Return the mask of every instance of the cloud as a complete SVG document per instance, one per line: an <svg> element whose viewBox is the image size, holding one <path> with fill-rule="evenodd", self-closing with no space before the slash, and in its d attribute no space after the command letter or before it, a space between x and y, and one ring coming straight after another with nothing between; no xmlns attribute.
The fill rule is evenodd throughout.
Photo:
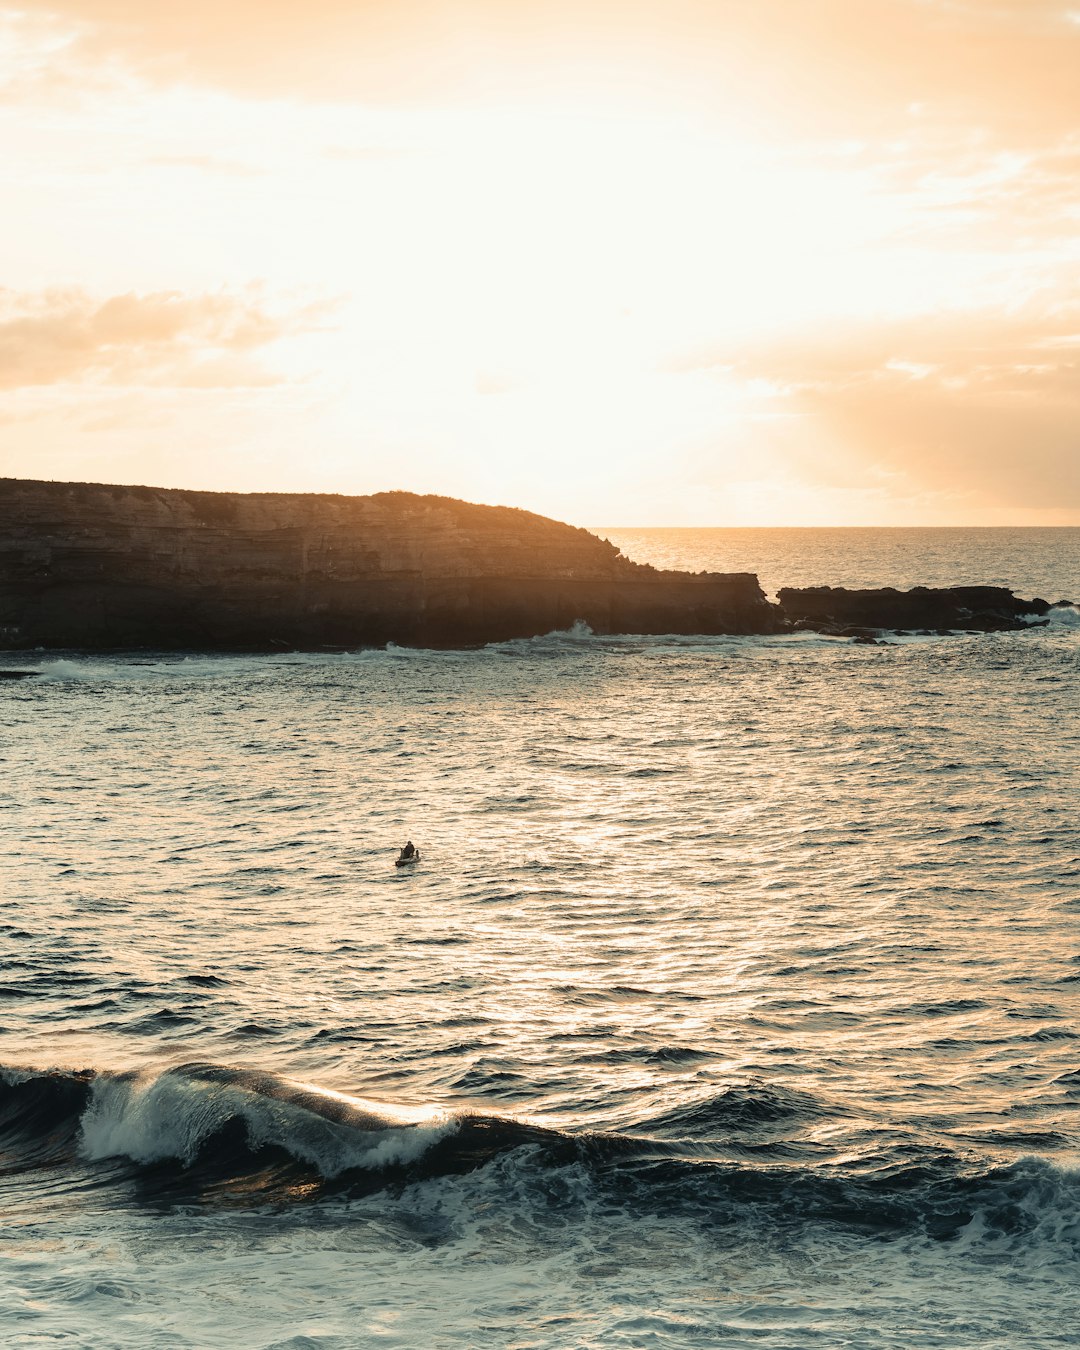
<svg viewBox="0 0 1080 1350"><path fill-rule="evenodd" d="M719 376L771 388L776 404L800 418L807 442L832 456L830 471L836 481L873 471L900 475L932 491L965 494L992 506L1080 512L1080 295L1064 295L1053 311L979 312L874 323L852 323L738 350L727 347L685 356L674 368L685 372L714 368Z"/></svg>
<svg viewBox="0 0 1080 1350"><path fill-rule="evenodd" d="M793 391L848 387L895 376L909 381L933 375L936 379L973 384L1000 381L1007 372L1037 372L1068 365L1080 355L1080 295L1065 297L1052 313L1030 307L1005 314L990 310L938 315L918 315L898 320L831 322L826 329L808 330L757 344L727 345L686 355L671 368L685 371L718 367L735 371L743 378L765 380Z"/></svg>
<svg viewBox="0 0 1080 1350"><path fill-rule="evenodd" d="M130 0L50 0L49 9L78 35L78 48L104 62L120 57L153 81L196 81L262 95L334 100L407 102L545 93L663 95L740 109L745 119L774 117L811 135L829 125L873 136L920 103L928 114L1024 133L1073 126L1080 28L1058 0L969 0L723 0L647 0L630 6L623 0L263 0L189 0L183 5Z"/></svg>
<svg viewBox="0 0 1080 1350"><path fill-rule="evenodd" d="M851 389L821 391L803 401L832 441L874 463L940 491L967 492L986 504L1037 511L1078 512L1080 501L1080 366L1072 363L1072 388L1050 397L1042 380L1013 375L1010 388L951 388L941 380L905 381L900 375Z"/></svg>
<svg viewBox="0 0 1080 1350"><path fill-rule="evenodd" d="M147 384L207 387L242 387L276 382L276 378L261 367L253 355L278 339L316 322L314 309L279 316L271 313L254 293L220 293L193 295L169 292L116 295L102 300L79 290L52 290L30 295L0 290L0 389L83 381L118 384Z"/></svg>

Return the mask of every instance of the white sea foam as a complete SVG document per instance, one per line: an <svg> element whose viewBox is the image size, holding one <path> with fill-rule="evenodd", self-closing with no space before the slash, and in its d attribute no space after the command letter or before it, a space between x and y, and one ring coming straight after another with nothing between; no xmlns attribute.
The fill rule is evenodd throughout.
<svg viewBox="0 0 1080 1350"><path fill-rule="evenodd" d="M39 672L39 678L52 681L90 681L114 678L123 667L89 658L66 659L41 660L36 668Z"/></svg>
<svg viewBox="0 0 1080 1350"><path fill-rule="evenodd" d="M121 1156L145 1164L173 1158L190 1167L210 1137L231 1121L242 1120L251 1149L276 1145L331 1179L352 1168L376 1168L413 1162L457 1126L453 1116L431 1113L425 1124L399 1124L390 1113L381 1120L364 1112L364 1119L370 1128L329 1118L291 1099L265 1095L239 1084L194 1078L178 1070L134 1078L99 1077L93 1084L91 1100L81 1122L81 1149L89 1161ZM342 1097L328 1096L327 1102L342 1102Z"/></svg>
<svg viewBox="0 0 1080 1350"><path fill-rule="evenodd" d="M135 656L108 660L90 654L67 658L43 659L36 666L41 679L58 682L94 683L119 681L132 682L186 679L218 679L230 677L258 678L261 663L267 663L274 658L239 658L234 656L164 657Z"/></svg>
<svg viewBox="0 0 1080 1350"><path fill-rule="evenodd" d="M1065 605L1052 608L1045 617L1048 628L1053 629L1072 631L1080 629L1080 606L1074 605ZM1039 622L1037 616L1030 622Z"/></svg>
<svg viewBox="0 0 1080 1350"><path fill-rule="evenodd" d="M827 1225L784 1226L782 1243L749 1208L736 1223L709 1223L702 1213L664 1214L600 1193L579 1163L538 1176L526 1150L471 1175L427 1180L391 1197L381 1194L321 1207L319 1214L129 1211L70 1217L60 1240L9 1229L4 1247L9 1280L0 1295L0 1318L21 1332L38 1327L81 1346L142 1350L151 1314L156 1337L183 1350L385 1346L395 1350L476 1350L525 1343L540 1350L637 1345L680 1347L721 1344L740 1350L820 1344L883 1350L935 1342L966 1350L1018 1345L1035 1350L1074 1343L1073 1269L1048 1260L1043 1245L1011 1246L981 1215L954 1242L937 1242L914 1232L905 1240L872 1244Z"/></svg>
<svg viewBox="0 0 1080 1350"><path fill-rule="evenodd" d="M956 1237L959 1248L985 1253L1015 1254L1019 1252L1035 1252L1045 1264L1073 1267L1080 1252L1080 1169L1059 1166L1044 1158L1031 1156L1019 1159L1007 1176L1001 1174L977 1201L971 1220Z"/></svg>
<svg viewBox="0 0 1080 1350"><path fill-rule="evenodd" d="M13 1066L8 1067L0 1067L0 1081L9 1087L17 1087L32 1081L41 1075L38 1071Z"/></svg>

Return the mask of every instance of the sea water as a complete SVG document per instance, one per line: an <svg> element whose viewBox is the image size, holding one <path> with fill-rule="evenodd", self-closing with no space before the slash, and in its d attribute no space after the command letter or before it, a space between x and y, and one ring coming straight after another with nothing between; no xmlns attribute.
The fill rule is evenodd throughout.
<svg viewBox="0 0 1080 1350"><path fill-rule="evenodd" d="M1029 1347L1077 1345L1080 1274L1080 612L1064 607L1023 633L900 639L877 648L811 635L766 638L594 637L585 628L463 652L388 650L266 656L28 653L3 659L42 673L0 686L0 1338L5 1344L119 1347ZM1003 583L1050 600L1080 599L1080 531L607 531L632 556L664 566L759 571L769 591L783 584ZM392 866L407 836L422 849L416 868Z"/></svg>

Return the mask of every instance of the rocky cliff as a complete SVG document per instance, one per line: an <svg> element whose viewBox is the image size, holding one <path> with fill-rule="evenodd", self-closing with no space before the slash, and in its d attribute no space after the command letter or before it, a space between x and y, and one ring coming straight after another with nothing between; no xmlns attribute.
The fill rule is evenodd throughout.
<svg viewBox="0 0 1080 1350"><path fill-rule="evenodd" d="M694 574L658 570L624 559L613 545L587 532L522 510L480 506L442 497L396 492L362 497L310 494L240 494L0 479L0 648L259 649L375 645L465 646L540 634L584 621L597 633L757 634L807 629L870 641L886 629L1018 629L1050 608L1044 600L1020 600L1005 588L979 587L850 590L825 586L781 590L779 605L769 604L753 574Z"/></svg>
<svg viewBox="0 0 1080 1350"><path fill-rule="evenodd" d="M584 621L597 632L756 633L781 630L784 620L750 574L690 574L660 571L625 560L612 545L587 532L521 510L480 506L440 497L397 492L358 497L310 494L240 494L0 479L0 648L52 647L193 649L346 646L387 643L457 646L535 635Z"/></svg>

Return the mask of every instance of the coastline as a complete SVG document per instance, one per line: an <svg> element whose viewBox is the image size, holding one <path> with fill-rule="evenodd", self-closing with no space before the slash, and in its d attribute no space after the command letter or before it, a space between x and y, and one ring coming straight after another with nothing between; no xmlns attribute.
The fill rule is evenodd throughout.
<svg viewBox="0 0 1080 1350"><path fill-rule="evenodd" d="M635 562L596 534L516 508L482 506L444 497L397 492L352 497L329 494L222 493L114 485L1 479L0 492L0 649L230 651L312 650L385 645L462 648L542 634L583 623L598 634L746 635L814 631L868 643L886 640L889 631L1017 630L1044 619L1052 605L996 586L890 588L786 587L770 602L753 572L688 572Z"/></svg>

